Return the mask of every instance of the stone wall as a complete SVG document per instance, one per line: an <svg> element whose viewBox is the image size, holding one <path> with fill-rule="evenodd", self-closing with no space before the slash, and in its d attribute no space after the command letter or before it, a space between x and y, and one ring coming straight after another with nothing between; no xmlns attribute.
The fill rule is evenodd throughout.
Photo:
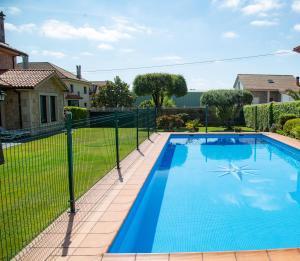
<svg viewBox="0 0 300 261"><path fill-rule="evenodd" d="M9 90L5 92L7 94L6 98L2 107L3 107L4 112L2 115L2 119L3 127L7 129L17 129L21 128L20 123L19 106L18 97L18 93L13 90Z"/></svg>
<svg viewBox="0 0 300 261"><path fill-rule="evenodd" d="M40 115L40 95L52 96L56 96L56 121L51 123L50 114L50 110L49 99L47 99L47 116L48 122L44 125L53 123L62 122L64 119L64 93L55 79L51 79L36 88L37 89L14 91L16 90L7 90L6 93L7 95L4 103L2 106L4 111L2 119L3 127L7 129L34 128L42 125ZM20 96L21 112L22 126L20 122L19 103L18 92Z"/></svg>
<svg viewBox="0 0 300 261"><path fill-rule="evenodd" d="M15 57L6 54L0 53L0 70L9 69L14 69L14 67L16 63Z"/></svg>

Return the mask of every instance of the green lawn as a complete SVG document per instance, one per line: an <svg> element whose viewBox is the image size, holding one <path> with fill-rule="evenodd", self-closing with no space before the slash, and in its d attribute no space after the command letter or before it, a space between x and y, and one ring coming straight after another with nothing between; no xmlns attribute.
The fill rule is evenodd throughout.
<svg viewBox="0 0 300 261"><path fill-rule="evenodd" d="M67 162L66 135L62 133L45 138L21 144L4 150L5 164L0 166L0 221L0 260L8 260L17 253L25 246L61 213L68 208L68 175ZM81 128L73 131L73 151L75 190L76 199L78 198L116 165L115 149L115 128ZM136 128L119 128L120 156L121 160L136 148ZM147 131L140 131L140 143L147 138Z"/></svg>

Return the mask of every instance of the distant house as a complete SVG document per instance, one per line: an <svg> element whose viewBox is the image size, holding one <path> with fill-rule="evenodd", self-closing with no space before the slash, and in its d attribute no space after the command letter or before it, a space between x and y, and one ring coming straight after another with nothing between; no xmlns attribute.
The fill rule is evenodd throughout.
<svg viewBox="0 0 300 261"><path fill-rule="evenodd" d="M288 90L300 91L299 82L299 77L296 78L292 75L278 75L256 74L238 74L235 81L233 88L235 89L246 90L250 91L253 95L253 104L267 103L272 101L277 102L285 102L294 100L287 94Z"/></svg>
<svg viewBox="0 0 300 261"><path fill-rule="evenodd" d="M104 87L106 85L107 81L92 81L91 84L91 86L89 90L90 100L91 106L93 106L93 100L96 94L98 94L100 88Z"/></svg>
<svg viewBox="0 0 300 261"><path fill-rule="evenodd" d="M76 68L77 72L76 75L56 65L49 62L28 62L28 68L32 70L54 70L60 78L68 87L68 91L65 95L65 106L75 106L87 108L91 107L89 91L92 85L90 82L82 78L81 73L81 66L77 64ZM18 68L22 68L22 64L18 64Z"/></svg>
<svg viewBox="0 0 300 261"><path fill-rule="evenodd" d="M28 70L28 54L10 47L5 41L4 20L5 15L0 11L0 89L6 94L6 98L0 105L0 127L8 129L31 128L48 123L63 121L63 108L64 92L67 91L67 87L58 76L54 70L37 70L39 71ZM22 69L16 69L16 56L22 56L23 60Z"/></svg>

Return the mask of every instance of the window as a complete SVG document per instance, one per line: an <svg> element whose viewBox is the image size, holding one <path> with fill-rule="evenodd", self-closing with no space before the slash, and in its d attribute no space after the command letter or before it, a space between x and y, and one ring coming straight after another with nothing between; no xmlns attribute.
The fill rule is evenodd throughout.
<svg viewBox="0 0 300 261"><path fill-rule="evenodd" d="M79 101L77 100L68 100L68 106L74 106L79 107Z"/></svg>
<svg viewBox="0 0 300 261"><path fill-rule="evenodd" d="M77 92L78 96L80 96L80 91Z"/></svg>
<svg viewBox="0 0 300 261"><path fill-rule="evenodd" d="M84 106L87 107L87 103L84 103Z"/></svg>
<svg viewBox="0 0 300 261"><path fill-rule="evenodd" d="M51 122L53 122L57 120L56 117L56 96L50 96L50 104Z"/></svg>
<svg viewBox="0 0 300 261"><path fill-rule="evenodd" d="M73 84L70 84L70 92L73 93L74 92L74 88Z"/></svg>
<svg viewBox="0 0 300 261"><path fill-rule="evenodd" d="M84 94L87 94L87 87L84 87Z"/></svg>
<svg viewBox="0 0 300 261"><path fill-rule="evenodd" d="M271 79L269 79L268 82L269 83L271 84L275 82Z"/></svg>
<svg viewBox="0 0 300 261"><path fill-rule="evenodd" d="M48 98L44 95L41 95L40 98L40 111L41 123L47 123L47 103L46 98Z"/></svg>

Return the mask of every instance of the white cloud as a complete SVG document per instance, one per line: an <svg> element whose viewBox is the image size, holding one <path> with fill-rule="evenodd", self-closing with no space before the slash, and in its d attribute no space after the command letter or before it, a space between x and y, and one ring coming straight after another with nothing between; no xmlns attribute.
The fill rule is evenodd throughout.
<svg viewBox="0 0 300 261"><path fill-rule="evenodd" d="M220 7L229 8L236 8L240 5L241 1L239 0L213 0L213 3L217 3Z"/></svg>
<svg viewBox="0 0 300 261"><path fill-rule="evenodd" d="M66 57L66 54L62 52L58 51L42 50L43 51L34 50L32 51L31 52L32 55L37 55L51 57L60 58L58 59Z"/></svg>
<svg viewBox="0 0 300 261"><path fill-rule="evenodd" d="M296 31L300 32L300 24L295 24L297 25L293 25L295 26L293 27L295 31Z"/></svg>
<svg viewBox="0 0 300 261"><path fill-rule="evenodd" d="M295 55L296 53L294 51L285 49L280 49L282 50L278 50L274 53L276 53L276 55L281 56L286 56Z"/></svg>
<svg viewBox="0 0 300 261"><path fill-rule="evenodd" d="M97 47L98 49L105 50L112 50L115 48L111 45L102 43L103 44L99 44Z"/></svg>
<svg viewBox="0 0 300 261"><path fill-rule="evenodd" d="M238 34L237 33L232 31L230 31L222 33L222 37L225 38L229 39L233 39L238 37Z"/></svg>
<svg viewBox="0 0 300 261"><path fill-rule="evenodd" d="M102 26L98 28L93 27L88 25L78 26L74 26L69 23L64 21L54 20L55 19L45 21L41 28L42 34L49 38L66 39L80 39L94 40L108 42L115 42L133 37L134 34L141 33L151 33L151 30L147 27L133 23L126 19L118 17L113 17L114 24L111 26Z"/></svg>
<svg viewBox="0 0 300 261"><path fill-rule="evenodd" d="M163 56L153 57L152 59L156 61L161 61L176 62L174 63L182 61L182 57L175 55L172 55L168 56Z"/></svg>
<svg viewBox="0 0 300 261"><path fill-rule="evenodd" d="M11 6L7 8L7 12L11 15L17 15L21 13L22 12L21 9L15 6Z"/></svg>
<svg viewBox="0 0 300 261"><path fill-rule="evenodd" d="M253 3L249 4L242 8L242 12L247 15L253 15L263 13L264 15L266 11L267 12L274 10L280 9L283 5L280 0L255 0Z"/></svg>
<svg viewBox="0 0 300 261"><path fill-rule="evenodd" d="M127 53L131 53L135 51L134 49L128 48L124 48L120 49L120 52Z"/></svg>
<svg viewBox="0 0 300 261"><path fill-rule="evenodd" d="M292 10L296 12L300 13L300 1L298 0L294 0L292 4Z"/></svg>
<svg viewBox="0 0 300 261"><path fill-rule="evenodd" d="M83 52L81 52L80 55L85 56L92 56L93 54L89 52L85 51Z"/></svg>
<svg viewBox="0 0 300 261"><path fill-rule="evenodd" d="M24 32L32 32L36 29L36 25L34 23L30 23L18 25L15 25L11 23L5 23L5 29L8 31L13 31L21 33Z"/></svg>
<svg viewBox="0 0 300 261"><path fill-rule="evenodd" d="M261 27L267 27L274 26L278 25L278 22L277 21L263 20L255 20L250 23L252 26Z"/></svg>

